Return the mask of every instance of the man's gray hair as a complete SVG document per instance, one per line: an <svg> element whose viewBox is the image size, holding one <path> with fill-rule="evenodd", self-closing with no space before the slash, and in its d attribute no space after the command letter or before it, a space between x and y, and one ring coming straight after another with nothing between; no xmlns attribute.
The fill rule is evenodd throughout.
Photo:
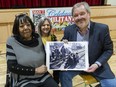
<svg viewBox="0 0 116 87"><path fill-rule="evenodd" d="M75 9L81 6L82 5L83 5L88 13L92 13L90 11L90 7L88 3L86 2L78 2L80 3L76 3L72 8L72 17L73 15L74 9Z"/></svg>

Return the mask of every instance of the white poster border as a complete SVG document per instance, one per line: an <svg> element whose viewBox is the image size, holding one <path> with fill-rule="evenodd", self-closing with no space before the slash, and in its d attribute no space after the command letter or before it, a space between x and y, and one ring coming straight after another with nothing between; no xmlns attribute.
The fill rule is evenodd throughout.
<svg viewBox="0 0 116 87"><path fill-rule="evenodd" d="M72 41L74 42L68 42L68 44L67 44L63 42L57 41L55 42L47 42L46 45L46 64L48 68L48 70L76 70L80 71L83 70L87 70L89 66L88 57L88 42L84 41L80 42L75 41L77 42ZM64 51L68 51L66 52L60 50L64 47L66 50ZM73 55L72 60L71 57L69 58L70 55ZM58 49L59 51L59 52L55 50ZM74 56L78 55L78 57L77 57ZM61 53L65 52L64 53L64 54ZM65 58L64 56L65 53ZM54 52L56 53L53 53ZM78 58L78 61L77 59Z"/></svg>

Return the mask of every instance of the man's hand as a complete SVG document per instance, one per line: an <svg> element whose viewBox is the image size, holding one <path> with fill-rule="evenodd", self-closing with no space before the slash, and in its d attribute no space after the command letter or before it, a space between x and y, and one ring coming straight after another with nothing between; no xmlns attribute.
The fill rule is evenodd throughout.
<svg viewBox="0 0 116 87"><path fill-rule="evenodd" d="M68 44L68 40L67 39L63 39L62 41L67 44Z"/></svg>
<svg viewBox="0 0 116 87"><path fill-rule="evenodd" d="M92 64L88 69L87 71L86 69L86 72L91 73L91 72L95 72L95 71L98 67L98 65L96 64Z"/></svg>

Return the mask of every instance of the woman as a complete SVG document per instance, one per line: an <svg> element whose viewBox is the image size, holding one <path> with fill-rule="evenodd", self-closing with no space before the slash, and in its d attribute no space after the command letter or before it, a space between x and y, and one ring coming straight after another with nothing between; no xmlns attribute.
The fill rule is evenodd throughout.
<svg viewBox="0 0 116 87"><path fill-rule="evenodd" d="M41 18L41 20L39 20L38 30L38 34L39 32L42 38L42 40L45 46L46 42L47 41L57 41L57 39L55 35L53 34L51 34L52 24L50 20L51 19L44 17L46 18ZM58 84L59 82L59 71L53 71L53 75L54 79Z"/></svg>
<svg viewBox="0 0 116 87"><path fill-rule="evenodd" d="M8 38L6 45L7 45L7 54L6 52L7 60L8 69L12 74L14 82L14 86L12 87L53 87L58 87L57 83L53 80L51 75L47 72L47 67L45 65L45 52L44 47L42 43L42 41L40 37L36 32L35 34L35 28L33 23L29 16L26 15L28 14L22 14L24 13L17 15L15 18L13 28L13 32L12 30L13 35L12 36ZM52 84L49 84L50 83Z"/></svg>
<svg viewBox="0 0 116 87"><path fill-rule="evenodd" d="M43 43L46 44L46 41L57 41L57 39L55 35L53 34L51 34L52 24L50 20L51 19L44 17L46 18L41 18L39 21L38 30L38 34L39 32L42 38Z"/></svg>

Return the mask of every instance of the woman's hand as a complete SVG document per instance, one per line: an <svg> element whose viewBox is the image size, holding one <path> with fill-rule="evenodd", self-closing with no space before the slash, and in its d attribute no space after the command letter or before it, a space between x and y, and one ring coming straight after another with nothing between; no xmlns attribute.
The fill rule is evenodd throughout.
<svg viewBox="0 0 116 87"><path fill-rule="evenodd" d="M43 74L47 72L47 67L44 65L41 66L36 68L35 71L36 74Z"/></svg>

